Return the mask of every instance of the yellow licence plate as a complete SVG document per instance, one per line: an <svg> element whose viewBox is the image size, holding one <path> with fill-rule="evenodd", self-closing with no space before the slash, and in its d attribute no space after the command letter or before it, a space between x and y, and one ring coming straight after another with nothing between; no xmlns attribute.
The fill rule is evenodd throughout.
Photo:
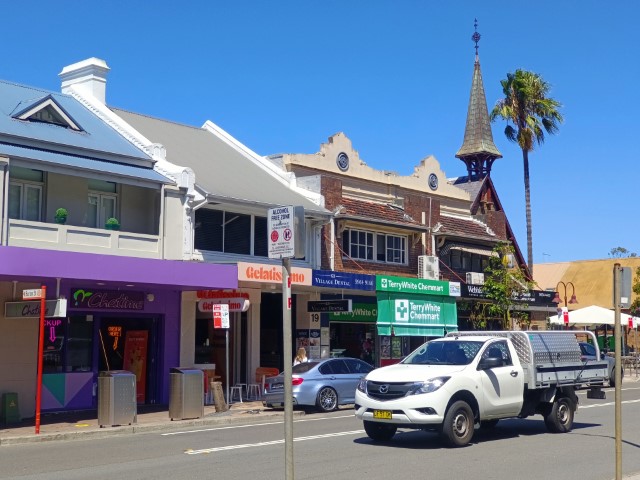
<svg viewBox="0 0 640 480"><path fill-rule="evenodd" d="M392 419L392 412L388 410L374 410L373 413L373 418L380 419Z"/></svg>

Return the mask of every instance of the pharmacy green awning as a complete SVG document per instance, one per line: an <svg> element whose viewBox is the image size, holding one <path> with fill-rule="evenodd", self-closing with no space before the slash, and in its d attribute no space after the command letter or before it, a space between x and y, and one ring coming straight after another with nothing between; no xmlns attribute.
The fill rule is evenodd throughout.
<svg viewBox="0 0 640 480"><path fill-rule="evenodd" d="M454 297L444 296L403 293L377 292L378 309L377 328L379 335L413 336L431 336L440 337L449 332L458 330L456 301Z"/></svg>

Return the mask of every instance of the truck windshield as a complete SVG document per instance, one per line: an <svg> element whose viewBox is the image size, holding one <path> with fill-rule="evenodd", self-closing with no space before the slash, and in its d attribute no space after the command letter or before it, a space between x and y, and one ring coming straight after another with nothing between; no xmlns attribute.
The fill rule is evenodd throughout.
<svg viewBox="0 0 640 480"><path fill-rule="evenodd" d="M406 364L433 365L467 365L473 360L482 346L484 342L459 340L453 341L433 341L425 343L404 359L401 363Z"/></svg>

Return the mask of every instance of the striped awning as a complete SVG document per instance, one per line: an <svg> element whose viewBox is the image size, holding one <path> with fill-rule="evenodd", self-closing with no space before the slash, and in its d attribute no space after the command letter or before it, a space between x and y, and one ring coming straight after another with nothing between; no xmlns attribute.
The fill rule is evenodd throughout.
<svg viewBox="0 0 640 480"><path fill-rule="evenodd" d="M493 251L490 247L486 246L472 245L457 243L447 243L440 251L440 255L441 257L450 253L451 250L458 250L469 253L478 255L487 256L498 257L497 252Z"/></svg>

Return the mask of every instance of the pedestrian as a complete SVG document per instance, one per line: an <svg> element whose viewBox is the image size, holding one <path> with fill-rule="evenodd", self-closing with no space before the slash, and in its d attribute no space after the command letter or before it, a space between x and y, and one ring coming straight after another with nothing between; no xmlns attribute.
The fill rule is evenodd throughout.
<svg viewBox="0 0 640 480"><path fill-rule="evenodd" d="M300 347L298 350L293 362L293 366L295 366L301 363L303 363L308 362L307 353L306 355L306 350L304 347Z"/></svg>

